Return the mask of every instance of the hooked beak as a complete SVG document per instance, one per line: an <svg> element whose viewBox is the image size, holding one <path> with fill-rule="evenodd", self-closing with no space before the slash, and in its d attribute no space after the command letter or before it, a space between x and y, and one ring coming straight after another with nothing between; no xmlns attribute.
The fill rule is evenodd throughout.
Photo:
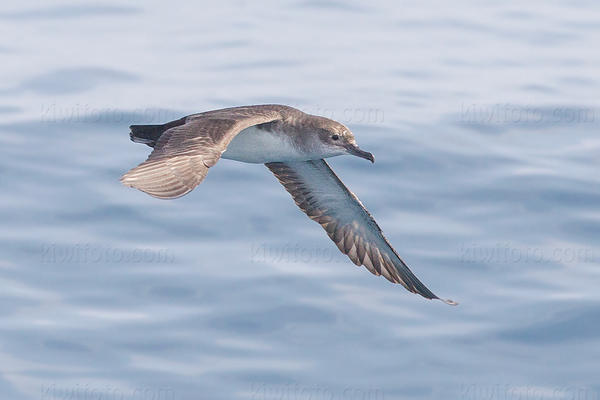
<svg viewBox="0 0 600 400"><path fill-rule="evenodd" d="M347 151L348 154L363 158L368 160L374 163L374 156L369 152L361 150L358 146L351 144L350 144L345 147Z"/></svg>

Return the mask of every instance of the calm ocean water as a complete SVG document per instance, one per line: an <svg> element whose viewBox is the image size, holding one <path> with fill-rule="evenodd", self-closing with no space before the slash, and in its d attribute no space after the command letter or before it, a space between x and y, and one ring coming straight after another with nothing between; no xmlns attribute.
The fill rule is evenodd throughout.
<svg viewBox="0 0 600 400"><path fill-rule="evenodd" d="M0 11L0 188L0 398L5 399L182 399L521 399L599 399L600 319L600 220L599 127L600 7L593 1L420 2L311 0L261 3L238 1L194 5L178 1L133 5L22 1L3 4ZM371 211L394 246L421 279L438 295L460 301L458 308L427 301L357 267L338 252L319 226L304 216L265 167L222 160L198 189L176 201L161 201L119 185L119 175L146 158L150 148L129 142L128 124L162 122L193 112L237 105L281 102L341 121L353 130L361 147L374 153L376 164L349 157L333 158L331 165Z"/></svg>

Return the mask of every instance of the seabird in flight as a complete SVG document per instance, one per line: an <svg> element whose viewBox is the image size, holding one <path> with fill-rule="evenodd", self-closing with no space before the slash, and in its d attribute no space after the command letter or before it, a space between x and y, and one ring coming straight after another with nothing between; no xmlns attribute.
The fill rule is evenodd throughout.
<svg viewBox="0 0 600 400"><path fill-rule="evenodd" d="M330 157L346 154L357 156L374 162L374 155L359 148L351 131L344 125L328 118L307 114L292 107L281 105L254 105L222 109L195 114L161 125L132 125L130 136L133 141L146 144L154 149L145 161L122 176L121 182L161 199L173 199L187 194L203 181L210 169L222 158L249 163L264 163L282 184L303 212L322 226L341 252L345 254L358 266L363 265L375 275L382 275L391 282L401 284L408 290L429 299L438 299L412 272L392 247L371 215L356 196L343 184L324 159ZM441 300L449 304L457 304L451 300Z"/></svg>

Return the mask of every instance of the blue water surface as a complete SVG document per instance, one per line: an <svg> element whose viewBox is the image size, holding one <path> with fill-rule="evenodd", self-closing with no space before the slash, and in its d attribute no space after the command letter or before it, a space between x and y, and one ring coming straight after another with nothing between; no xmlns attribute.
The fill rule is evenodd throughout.
<svg viewBox="0 0 600 400"><path fill-rule="evenodd" d="M11 399L211 399L599 399L600 319L600 210L599 127L600 7L593 1L454 1L263 1L104 3L25 1L4 3L0 10L0 286L0 398ZM339 120L353 130L361 147L374 153L377 163L341 156L330 163L376 218L392 244L415 272L437 295L459 301L459 307L428 301L359 268L341 254L318 225L304 216L265 166L221 160L195 192L174 201L161 201L119 184L120 175L146 158L150 148L128 141L129 124L165 122L194 112L238 105L278 102Z"/></svg>

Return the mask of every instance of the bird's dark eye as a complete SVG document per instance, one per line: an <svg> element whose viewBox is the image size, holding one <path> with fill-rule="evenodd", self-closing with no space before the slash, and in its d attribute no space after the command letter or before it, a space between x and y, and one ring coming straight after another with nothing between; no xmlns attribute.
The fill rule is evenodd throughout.
<svg viewBox="0 0 600 400"><path fill-rule="evenodd" d="M338 140L339 138L340 137L336 134L335 134L331 136L332 140Z"/></svg>

